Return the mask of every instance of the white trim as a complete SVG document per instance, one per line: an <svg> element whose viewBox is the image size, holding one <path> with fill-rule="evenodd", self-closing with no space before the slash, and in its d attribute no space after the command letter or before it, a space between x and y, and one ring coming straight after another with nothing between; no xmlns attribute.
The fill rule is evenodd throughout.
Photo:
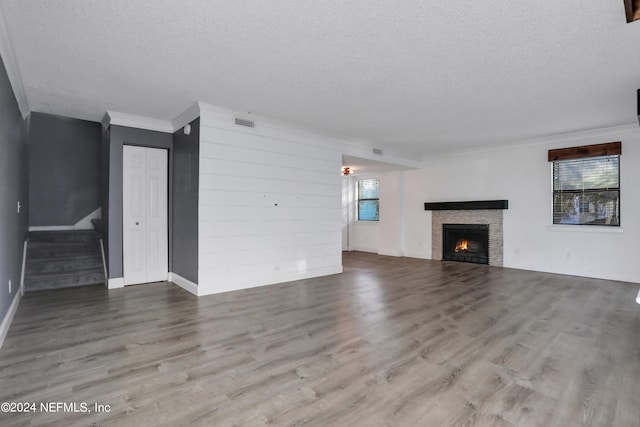
<svg viewBox="0 0 640 427"><path fill-rule="evenodd" d="M636 297L636 301L639 305L640 303L640 290L639 290L637 298Z"/></svg>
<svg viewBox="0 0 640 427"><path fill-rule="evenodd" d="M26 260L28 243L28 239L24 240L23 250L22 265L21 269L20 290L20 294L24 296L24 284L26 268Z"/></svg>
<svg viewBox="0 0 640 427"><path fill-rule="evenodd" d="M403 257L409 258L420 259L429 260L432 258L427 257L425 254L418 251L404 251Z"/></svg>
<svg viewBox="0 0 640 427"><path fill-rule="evenodd" d="M93 222L92 224L91 219L97 219L101 218L101 206L83 218L73 225L66 225L44 226L30 226L28 231L67 231L82 230L86 231L90 230L94 230Z"/></svg>
<svg viewBox="0 0 640 427"><path fill-rule="evenodd" d="M0 349L1 349L14 317L18 307L21 297L21 293L16 291L12 302L0 325Z"/></svg>
<svg viewBox="0 0 640 427"><path fill-rule="evenodd" d="M173 127L170 121L146 117L111 111L107 111L106 115L108 116L103 119L103 126L106 128L105 124L122 126L162 132L169 133L173 133Z"/></svg>
<svg viewBox="0 0 640 427"><path fill-rule="evenodd" d="M64 225L62 226L30 226L29 229L30 232L35 231L70 231L75 230L74 226L72 225Z"/></svg>
<svg viewBox="0 0 640 427"><path fill-rule="evenodd" d="M175 132L182 128L187 124L191 123L194 120L200 116L200 107L198 103L197 102L173 120L171 122L172 127L174 132Z"/></svg>
<svg viewBox="0 0 640 427"><path fill-rule="evenodd" d="M352 246L350 249L350 251L364 252L378 254L378 248L369 247L359 246Z"/></svg>
<svg viewBox="0 0 640 427"><path fill-rule="evenodd" d="M315 269L307 271L303 273L295 272L287 272L274 275L269 279L259 282L251 284L243 283L225 283L223 288L219 285L210 283L206 284L201 282L198 286L198 296L202 296L228 292L283 283L287 282L298 281L312 278L344 273L342 265Z"/></svg>
<svg viewBox="0 0 640 427"><path fill-rule="evenodd" d="M401 250L386 251L382 250L384 251L378 251L378 255L383 256L402 257L403 255Z"/></svg>
<svg viewBox="0 0 640 427"><path fill-rule="evenodd" d="M169 272L168 277L168 281L173 283L189 292L194 295L198 296L198 285L195 283L177 274L178 273Z"/></svg>
<svg viewBox="0 0 640 427"><path fill-rule="evenodd" d="M101 252L103 266L105 281L105 287L109 288L108 287L109 285L108 282L108 273L107 269L105 253L104 249L103 240L101 237L99 240Z"/></svg>
<svg viewBox="0 0 640 427"><path fill-rule="evenodd" d="M107 279L107 288L111 290L111 289L124 288L124 280L123 276L118 278L111 278Z"/></svg>
<svg viewBox="0 0 640 427"><path fill-rule="evenodd" d="M14 52L10 34L8 30L5 14L1 4L0 5L0 54L4 63L8 77L12 87L18 106L23 118L26 119L30 112L25 89L19 67Z"/></svg>
<svg viewBox="0 0 640 427"><path fill-rule="evenodd" d="M78 221L73 227L77 230L93 230L94 228L92 221L94 219L99 219L102 217L101 212L101 207L98 207L97 209L90 213L86 216Z"/></svg>
<svg viewBox="0 0 640 427"><path fill-rule="evenodd" d="M103 117L101 121L102 126L104 129L108 129L110 125L110 118L108 113L106 112Z"/></svg>
<svg viewBox="0 0 640 427"><path fill-rule="evenodd" d="M292 135L302 136L306 144L332 149L346 155L392 164L413 169L422 168L422 161L394 155L391 148L380 146L374 147L382 149L385 154L381 155L373 154L373 147L369 142L326 133L313 129L259 115L230 109L198 101L200 116L205 116L212 121L217 121L220 127L231 128L236 131L257 134L265 136L272 136L276 135L280 138L290 139ZM257 124L255 128L238 127L233 124L235 118L251 120Z"/></svg>
<svg viewBox="0 0 640 427"><path fill-rule="evenodd" d="M639 133L640 131L637 123L625 125L565 133L527 139L516 140L465 148L457 150L445 151L428 155L422 156L422 168L427 167L430 161L460 156L477 153L483 153L507 150L515 150L525 147L542 145L555 144L561 149L564 144L568 145L573 144L577 141L584 145L584 140L592 139L605 138L612 140L620 140L621 136L625 134Z"/></svg>
<svg viewBox="0 0 640 427"><path fill-rule="evenodd" d="M563 225L560 224L556 225L549 225L548 230L552 232L573 232L596 233L605 233L620 234L624 232L624 229L621 227L607 226L585 225Z"/></svg>

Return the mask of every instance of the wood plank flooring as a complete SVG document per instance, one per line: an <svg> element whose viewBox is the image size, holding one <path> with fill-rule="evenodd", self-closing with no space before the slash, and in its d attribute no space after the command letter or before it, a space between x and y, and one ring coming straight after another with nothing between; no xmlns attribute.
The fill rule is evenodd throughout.
<svg viewBox="0 0 640 427"><path fill-rule="evenodd" d="M184 425L227 426L640 426L640 305L635 303L638 285L476 265L387 257L355 252L344 254L345 274L198 298L172 284L160 283L107 291L101 286L30 293L23 298L0 355L0 402L46 402L81 403L110 405L110 412L65 412L5 413L0 415L1 426L180 426Z"/></svg>

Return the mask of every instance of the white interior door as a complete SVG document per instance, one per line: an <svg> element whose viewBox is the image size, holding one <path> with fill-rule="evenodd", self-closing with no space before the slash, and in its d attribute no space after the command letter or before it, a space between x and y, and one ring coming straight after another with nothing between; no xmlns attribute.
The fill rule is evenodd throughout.
<svg viewBox="0 0 640 427"><path fill-rule="evenodd" d="M123 269L125 285L167 280L168 266L168 222L167 218L168 204L168 158L166 150L124 145L123 150Z"/></svg>

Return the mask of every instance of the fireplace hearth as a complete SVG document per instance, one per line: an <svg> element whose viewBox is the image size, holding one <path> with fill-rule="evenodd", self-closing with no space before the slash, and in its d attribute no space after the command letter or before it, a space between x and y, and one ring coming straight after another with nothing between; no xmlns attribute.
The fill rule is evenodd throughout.
<svg viewBox="0 0 640 427"><path fill-rule="evenodd" d="M442 256L442 260L482 264L489 264L489 224L442 224L443 237Z"/></svg>

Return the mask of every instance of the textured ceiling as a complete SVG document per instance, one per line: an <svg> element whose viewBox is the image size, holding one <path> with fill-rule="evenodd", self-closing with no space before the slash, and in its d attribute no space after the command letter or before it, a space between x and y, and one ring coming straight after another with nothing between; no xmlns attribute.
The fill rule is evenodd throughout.
<svg viewBox="0 0 640 427"><path fill-rule="evenodd" d="M569 0L453 2L429 0L274 1L142 0L0 0L30 109L98 121L107 110L170 120L198 101L280 119L331 134L369 141L373 145L408 157L560 133L634 123L636 119L636 89L640 87L640 21L626 25L623 0Z"/></svg>

